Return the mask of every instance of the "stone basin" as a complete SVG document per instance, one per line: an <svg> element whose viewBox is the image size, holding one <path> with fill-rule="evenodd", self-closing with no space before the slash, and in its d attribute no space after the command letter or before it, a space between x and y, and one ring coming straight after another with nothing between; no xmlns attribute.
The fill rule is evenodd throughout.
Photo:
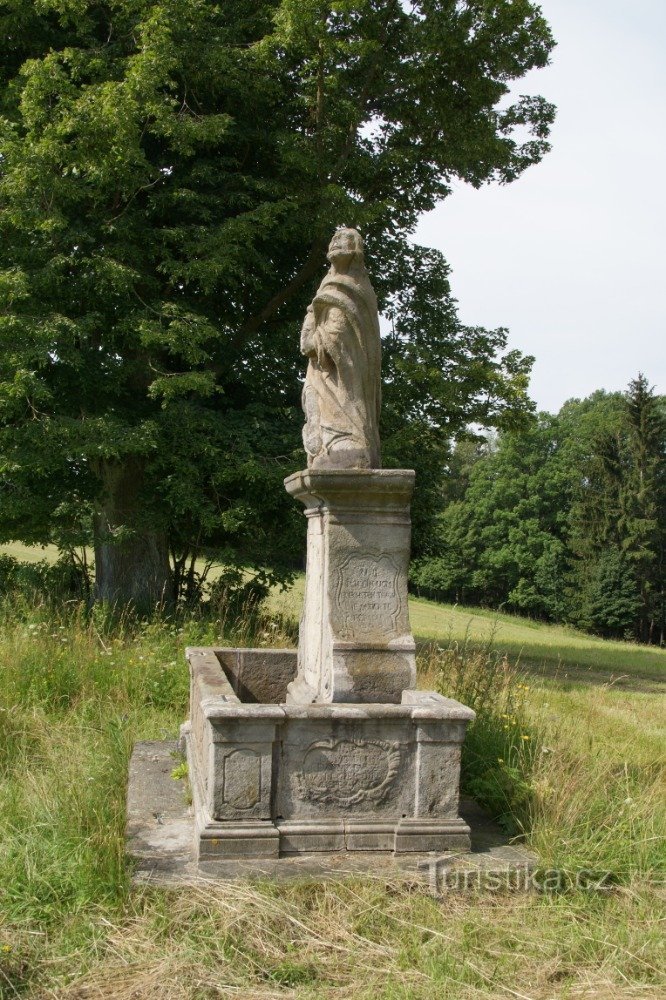
<svg viewBox="0 0 666 1000"><path fill-rule="evenodd" d="M391 853L470 850L469 826L459 817L460 748L474 712L456 701L430 691L404 690L401 703L287 703L287 687L297 675L297 650L208 647L187 649L191 681L191 719L184 729L193 799L198 857L201 861L239 857L273 857L312 852L377 851Z"/></svg>

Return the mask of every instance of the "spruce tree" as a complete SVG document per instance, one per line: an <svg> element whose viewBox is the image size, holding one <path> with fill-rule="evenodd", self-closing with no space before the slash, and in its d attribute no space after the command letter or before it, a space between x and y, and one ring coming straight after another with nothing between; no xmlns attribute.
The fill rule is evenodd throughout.
<svg viewBox="0 0 666 1000"><path fill-rule="evenodd" d="M625 395L626 455L619 497L620 514L619 527L622 534L622 550L635 576L640 596L640 611L636 629L638 638L644 642L664 641L664 594L666 566L666 420L662 401L655 394L646 377L640 373L630 384Z"/></svg>

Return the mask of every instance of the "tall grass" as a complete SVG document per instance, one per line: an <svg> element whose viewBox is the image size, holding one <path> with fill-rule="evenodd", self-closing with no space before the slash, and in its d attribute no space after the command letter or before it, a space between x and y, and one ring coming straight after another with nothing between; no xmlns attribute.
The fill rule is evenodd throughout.
<svg viewBox="0 0 666 1000"><path fill-rule="evenodd" d="M477 712L463 745L462 790L479 800L507 830L534 847L544 865L562 872L561 884L568 885L584 870L603 876L608 883L629 885L641 880L662 881L666 872L666 792L663 737L650 743L645 754L640 753L643 736L639 708L629 742L599 737L598 721L581 731L580 718L551 714L549 700L553 697L548 688L534 690L516 665L494 650L492 639L480 647L467 637L463 642L452 641L446 646L431 645L422 652L423 675L437 684L438 690L469 705ZM624 695L625 700L637 699L642 706L647 696ZM648 757L648 765L635 766L637 756ZM595 700L603 701L606 689L599 688Z"/></svg>
<svg viewBox="0 0 666 1000"><path fill-rule="evenodd" d="M257 644L285 645L290 642L279 621L261 616L254 608L239 617L200 614L174 619L158 616L147 622L127 613L91 613L84 604L74 602L57 609L47 599L34 602L22 595L0 601L0 996L17 977L4 971L16 951L6 928L33 933L35 924L61 957L92 947L99 933L98 912L119 914L126 902L129 883L124 851L124 796L128 763L133 743L138 739L175 737L188 712L188 677L183 655L184 645L233 644L245 641L252 626Z"/></svg>
<svg viewBox="0 0 666 1000"><path fill-rule="evenodd" d="M327 883L208 885L200 889L130 891L123 839L127 764L134 740L175 736L187 712L187 675L182 651L185 645L225 644L290 645L295 640L290 628L256 608L182 617L140 621L128 615L92 615L77 602L56 610L51 602L6 598L0 608L0 996L176 1000L226 997L355 998L379 1000L514 996L539 1000L556 997L660 997L658 897L652 883L658 868L659 776L652 743L632 757L631 738L590 741L550 692L534 692L510 662L470 643L428 648L419 663L425 681L473 706L477 713L464 753L464 785L540 852L543 866L607 868L614 872L615 891L593 895L570 887L561 895L495 896L448 899L443 906L405 882L379 877Z"/></svg>
<svg viewBox="0 0 666 1000"><path fill-rule="evenodd" d="M481 645L473 642L468 633L462 641L450 640L447 645L430 644L421 651L419 664L422 675L443 694L457 699L474 710L477 718L469 726L463 749L461 776L462 791L476 798L508 832L515 835L526 832L530 826L534 794L533 779L536 761L542 749L542 732L535 719L528 714L527 697L530 687L517 667L493 648L493 638Z"/></svg>

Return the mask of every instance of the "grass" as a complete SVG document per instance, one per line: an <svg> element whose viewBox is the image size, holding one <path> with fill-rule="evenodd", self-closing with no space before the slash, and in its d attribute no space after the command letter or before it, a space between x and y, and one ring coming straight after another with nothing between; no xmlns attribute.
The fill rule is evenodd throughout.
<svg viewBox="0 0 666 1000"><path fill-rule="evenodd" d="M527 896L472 901L451 897L445 906L396 884L361 879L344 883L280 886L243 883L178 892L146 893L134 900L122 923L109 923L99 947L102 957L71 984L57 989L57 997L174 1000L196 997L289 998L335 998L339 1000L430 1000L443 998L514 997L545 1000L556 996L602 998L660 997L654 954L661 928L649 897L616 895L602 901L555 898L537 901Z"/></svg>
<svg viewBox="0 0 666 1000"><path fill-rule="evenodd" d="M556 668L563 678L570 670L578 674L582 671L598 672L610 677L648 678L666 680L666 650L629 643L600 639L566 626L545 624L517 616L475 608L468 608L440 604L422 599L411 599L410 614L414 632L417 636L442 641L452 636L458 640L466 634L474 641L483 644L490 641L502 652L514 659L518 658L525 667L545 667L550 674Z"/></svg>
<svg viewBox="0 0 666 1000"><path fill-rule="evenodd" d="M7 555L21 562L37 562L44 560L51 562L55 562L58 557L58 550L54 545L43 546L29 546L16 542L0 545L0 553Z"/></svg>
<svg viewBox="0 0 666 1000"><path fill-rule="evenodd" d="M586 675L622 685L642 680L666 681L666 649L598 638L567 626L552 625L497 611L439 603L412 596L409 601L410 617L413 631L417 639L442 643L471 641L482 646L490 644L499 652L521 662L524 669L556 677L565 683L569 678L584 679ZM304 576L299 576L290 590L273 592L270 599L270 609L295 619L300 615L304 591ZM58 552L54 545L41 548L12 543L0 547L0 551L23 561L56 560ZM215 579L220 569L213 567L210 578Z"/></svg>
<svg viewBox="0 0 666 1000"><path fill-rule="evenodd" d="M474 893L433 899L403 880L359 878L321 884L253 882L166 891L147 888L130 893L123 838L125 781L131 746L136 739L173 737L187 712L186 643L290 643L276 620L220 624L204 618L146 623L89 619L77 606L61 611L9 600L0 612L0 996L36 998L257 998L403 1000L442 998L662 998L666 987L663 975L664 694L566 680L528 681L508 658L473 643L452 638L421 651L421 680L473 703L479 715L466 743L465 783L516 827L540 854L542 869L559 868L572 876L556 893ZM610 873L612 888L598 893L575 888L572 877L581 868Z"/></svg>
<svg viewBox="0 0 666 1000"><path fill-rule="evenodd" d="M491 646L533 672L557 676L559 680L584 679L586 674L622 684L626 679L634 683L639 679L666 681L666 649L597 638L567 626L547 624L497 611L439 603L421 598L410 597L409 608L413 632L419 640L443 643L471 641L482 646ZM271 608L298 618L303 599L304 578L300 576L290 590L271 595Z"/></svg>

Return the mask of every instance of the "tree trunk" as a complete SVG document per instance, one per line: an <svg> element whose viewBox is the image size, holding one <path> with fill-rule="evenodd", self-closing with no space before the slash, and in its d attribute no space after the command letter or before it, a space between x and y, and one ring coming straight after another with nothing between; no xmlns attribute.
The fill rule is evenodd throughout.
<svg viewBox="0 0 666 1000"><path fill-rule="evenodd" d="M143 479L143 467L139 460L116 462L103 460L96 464L95 471L103 485L103 497L94 518L95 578L94 600L123 606L131 605L142 611L151 611L158 605L172 605L173 596L167 537L164 532L151 527L141 516L140 492Z"/></svg>

